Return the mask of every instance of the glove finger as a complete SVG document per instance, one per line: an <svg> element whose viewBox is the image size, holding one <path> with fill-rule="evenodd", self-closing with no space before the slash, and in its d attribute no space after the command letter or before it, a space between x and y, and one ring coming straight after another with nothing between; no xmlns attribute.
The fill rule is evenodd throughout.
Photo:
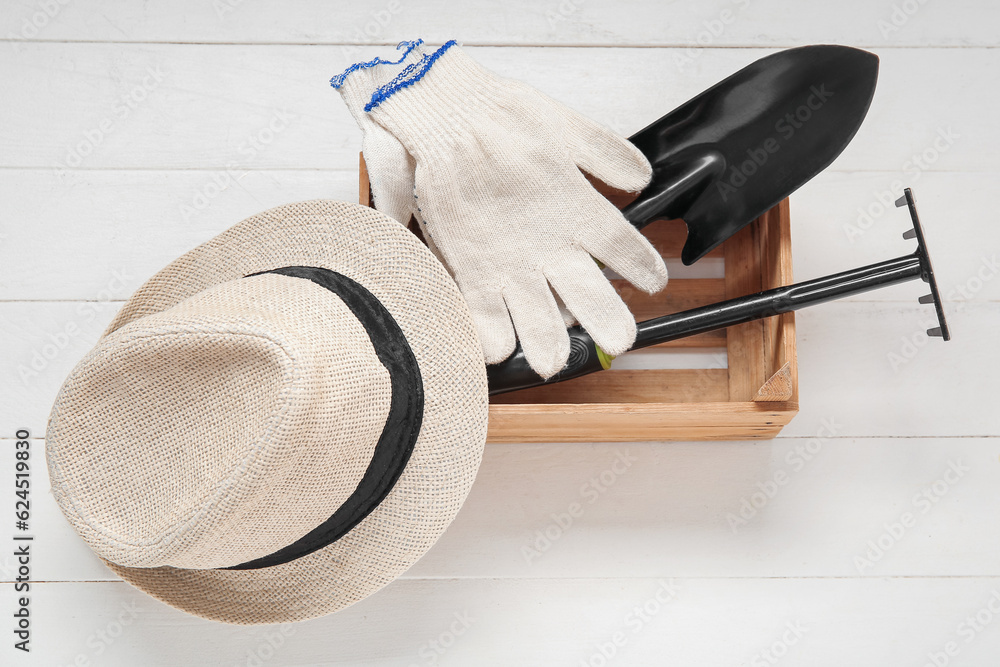
<svg viewBox="0 0 1000 667"><path fill-rule="evenodd" d="M568 360L570 349L569 337L561 314L549 285L541 274L525 276L514 285L508 286L504 291L504 298L527 362L536 373L544 378L549 378L563 368Z"/></svg>
<svg viewBox="0 0 1000 667"><path fill-rule="evenodd" d="M462 289L465 300L476 327L483 350L485 363L496 364L506 359L513 353L516 343L515 331L502 294L499 290L475 289Z"/></svg>
<svg viewBox="0 0 1000 667"><path fill-rule="evenodd" d="M636 325L632 314L592 258L583 250L561 256L559 262L546 267L545 272L547 279L598 346L610 355L616 356L630 349L636 338Z"/></svg>
<svg viewBox="0 0 1000 667"><path fill-rule="evenodd" d="M636 146L610 129L542 94L538 93L558 114L564 124L564 139L575 162L579 168L614 188L631 192L639 192L651 181L652 171L650 163Z"/></svg>
<svg viewBox="0 0 1000 667"><path fill-rule="evenodd" d="M369 121L364 126L363 152L368 171L372 196L376 209L407 226L416 208L414 197L414 181L415 161L399 141L380 125Z"/></svg>
<svg viewBox="0 0 1000 667"><path fill-rule="evenodd" d="M591 218L581 224L578 242L585 250L638 288L650 294L660 291L668 284L667 270L663 259L647 238L628 222L616 207L596 193L586 217ZM571 305L570 309L579 317Z"/></svg>
<svg viewBox="0 0 1000 667"><path fill-rule="evenodd" d="M556 293L554 296L565 326L568 328L578 324L576 317L571 313L565 305L560 296Z"/></svg>

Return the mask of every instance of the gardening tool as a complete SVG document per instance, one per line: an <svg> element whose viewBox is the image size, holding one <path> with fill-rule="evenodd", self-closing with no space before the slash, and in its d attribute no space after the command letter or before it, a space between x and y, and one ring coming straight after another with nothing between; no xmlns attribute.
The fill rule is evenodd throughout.
<svg viewBox="0 0 1000 667"><path fill-rule="evenodd" d="M904 239L917 239L917 250L911 254L836 274L715 303L638 323L638 334L633 349L638 349L791 311L919 278L930 285L930 293L918 299L921 304L934 303L939 326L926 330L929 336L951 339L922 229L911 190L907 188L896 203L897 207L908 206L913 227L902 235ZM597 347L581 327L576 326L569 329L572 350L566 368L546 381L534 373L527 364L519 347L507 361L487 367L491 395L574 378L609 368L612 359Z"/></svg>
<svg viewBox="0 0 1000 667"><path fill-rule="evenodd" d="M680 257L685 265L690 265L823 170L845 149L865 117L876 87L879 58L874 54L854 48L834 45L814 45L784 50L755 61L629 138L653 165L653 179L636 200L622 210L626 218L639 229L658 219L684 219L689 232Z"/></svg>

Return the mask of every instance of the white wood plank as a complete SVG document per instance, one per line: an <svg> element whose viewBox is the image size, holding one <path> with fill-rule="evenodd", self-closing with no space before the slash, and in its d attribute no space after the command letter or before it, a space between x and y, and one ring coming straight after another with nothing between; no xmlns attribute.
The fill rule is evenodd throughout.
<svg viewBox="0 0 1000 667"><path fill-rule="evenodd" d="M84 664L112 666L321 665L644 665L687 664L707 667L741 665L852 665L868 667L902 664L923 665L950 648L953 657L943 656L949 665L992 665L1000 649L1000 623L996 619L999 578L889 579L624 579L586 580L400 580L341 613L289 626L235 627L204 621L175 611L120 583L35 584L31 604L34 621L31 664L57 665ZM28 664L6 641L0 650L4 664Z"/></svg>
<svg viewBox="0 0 1000 667"><path fill-rule="evenodd" d="M902 187L912 187L942 296L947 301L959 304L975 301L997 301L1000 296L1000 226L991 223L993 191L999 175L981 173L921 172L840 172L831 170L821 174L792 195L791 208L794 274L797 281L815 278L913 253L916 243L900 238L911 225L908 210L894 208L893 199L902 194ZM851 299L889 301L930 291L920 281L905 286L869 292Z"/></svg>
<svg viewBox="0 0 1000 667"><path fill-rule="evenodd" d="M30 546L33 555L31 561L32 581L57 581L61 580L84 581L99 580L120 581L76 534L62 514L51 493L43 440L25 423L17 428L27 428L31 434L28 463L30 467L29 508L28 530L19 530L13 523L13 495L0 531L4 545L18 545L14 537L31 537ZM3 433L4 439L0 440L0 479L12 486L15 478L15 429ZM14 555L15 546L0 551L0 579L6 589L12 588L18 573L19 564Z"/></svg>
<svg viewBox="0 0 1000 667"><path fill-rule="evenodd" d="M0 231L0 300L93 300L107 288L112 269L130 275L129 286L111 297L123 300L144 280L178 256L244 218L275 205L312 198L357 199L357 167L333 171L291 170L237 172L236 179L221 171L186 170L80 171L61 177L48 170L8 170L0 181ZM982 223L990 213L989 199L1000 172L971 173L927 172L911 179L899 172L853 172L826 171L792 195L794 265L797 280L813 278L910 253L915 245L900 238L910 221L905 209L885 208L882 203L896 194L895 184L914 187L944 299L955 302L997 301L1000 292L995 248L1000 248L1000 226ZM721 263L708 259L686 268L673 261L669 269L674 277L720 277ZM922 293L919 282L909 286L866 293L856 300L891 301Z"/></svg>
<svg viewBox="0 0 1000 667"><path fill-rule="evenodd" d="M17 428L27 428L38 437L43 436L49 413L59 388L76 363L91 349L122 304L98 299L86 302L27 303L0 303L0 377L0 434L10 437ZM117 286L110 271L106 276L109 287ZM137 284L129 286L129 291L136 289Z"/></svg>
<svg viewBox="0 0 1000 667"><path fill-rule="evenodd" d="M415 576L503 576L599 578L613 576L753 577L995 575L1000 538L994 527L998 498L1000 441L996 439L837 439L842 422L829 416L824 424L812 424L815 438L752 443L680 443L513 446L488 447L483 467L465 507L444 537L408 574Z"/></svg>
<svg viewBox="0 0 1000 667"><path fill-rule="evenodd" d="M3 13L0 34L8 39L44 40L295 43L299 44L395 42L418 37L441 42L454 37L475 44L555 44L735 46L842 42L865 45L996 45L998 36L993 28L1000 19L995 4L980 0L953 0L948 3L918 2L876 3L854 0L833 3L810 0L789 5L778 0L710 0L694 3L635 0L567 0L536 3L520 0L498 4L482 0L459 3L436 1L381 0L377 2L328 4L307 0L295 0L278 4L225 0L210 3L193 0L137 5L126 0L102 1L99 11L88 3L26 2Z"/></svg>
<svg viewBox="0 0 1000 667"><path fill-rule="evenodd" d="M102 169L110 168L305 169L353 169L360 140L358 129L327 81L351 61L339 47L79 44L30 43L0 61L0 76L15 92L0 109L0 139L7 149L0 155L0 166ZM1000 51L993 49L886 49L876 49L882 59L880 84L868 118L853 143L835 164L836 169L897 171L916 154L932 150L939 132L950 133L951 145L933 161L932 170L995 171L992 154L979 147L1000 144L1000 134L981 72L1000 68ZM527 81L571 107L629 135L721 79L771 51L763 49L711 49L687 69L674 66L678 49L474 47L469 52L486 66L502 74ZM387 55L392 48L363 49L363 56Z"/></svg>
<svg viewBox="0 0 1000 667"><path fill-rule="evenodd" d="M737 577L773 577L1000 576L1000 535L994 526L1000 507L1000 438L851 439L836 436L851 418L831 415L813 426L814 438L781 438L773 442L498 445L488 447L478 478L461 513L437 544L405 576L409 578L478 578ZM47 581L117 580L73 531L51 497L41 439L33 441L33 502L30 534L35 535L33 570L37 579ZM0 479L13 479L12 439L3 442ZM0 557L0 581L12 581L15 563L10 554ZM14 532L12 522L0 523L0 539L8 545Z"/></svg>
<svg viewBox="0 0 1000 667"><path fill-rule="evenodd" d="M5 236L0 242L0 300L124 300L149 277L178 256L246 218L274 206L307 199L326 198L357 201L358 177L356 165L353 170L218 171L187 170L167 171L79 171L61 177L47 170L10 171L0 181L0 199L6 203L0 213L0 228ZM115 271L125 279L115 281Z"/></svg>
<svg viewBox="0 0 1000 667"><path fill-rule="evenodd" d="M1000 369L1000 351L995 344L995 333L1000 327L1000 311L995 303L949 305L946 309L953 340L928 339L924 331L937 324L932 306L918 305L915 300L922 290L913 284L894 288L898 293L908 289L914 300L906 304L834 302L799 312L796 316L798 346L800 413L781 433L786 436L813 437L815 426L825 417L835 417L844 423L844 436L959 436L994 435L1000 433L1000 415L991 406L997 394L997 376Z"/></svg>

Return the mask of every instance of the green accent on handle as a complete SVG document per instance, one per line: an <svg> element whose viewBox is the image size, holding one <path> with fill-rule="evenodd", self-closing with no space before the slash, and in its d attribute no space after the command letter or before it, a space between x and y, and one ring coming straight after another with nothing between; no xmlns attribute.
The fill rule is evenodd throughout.
<svg viewBox="0 0 1000 667"><path fill-rule="evenodd" d="M604 352L600 347L595 345L595 349L597 353L598 358L604 370L610 369L612 362L615 357Z"/></svg>

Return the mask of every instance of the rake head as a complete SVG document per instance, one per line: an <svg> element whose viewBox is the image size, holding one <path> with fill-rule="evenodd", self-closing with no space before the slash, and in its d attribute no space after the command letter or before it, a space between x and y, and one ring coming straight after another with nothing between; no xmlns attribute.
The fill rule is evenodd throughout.
<svg viewBox="0 0 1000 667"><path fill-rule="evenodd" d="M927 336L941 337L946 341L950 340L950 334L945 316L938 286L936 282L930 258L916 208L914 197L910 188L906 188L903 195L894 203L898 207L907 206L914 226L903 234L903 239L916 239L918 244L916 253L920 260L922 280L930 286L930 293L919 298L919 304L934 304L939 326L927 330Z"/></svg>

